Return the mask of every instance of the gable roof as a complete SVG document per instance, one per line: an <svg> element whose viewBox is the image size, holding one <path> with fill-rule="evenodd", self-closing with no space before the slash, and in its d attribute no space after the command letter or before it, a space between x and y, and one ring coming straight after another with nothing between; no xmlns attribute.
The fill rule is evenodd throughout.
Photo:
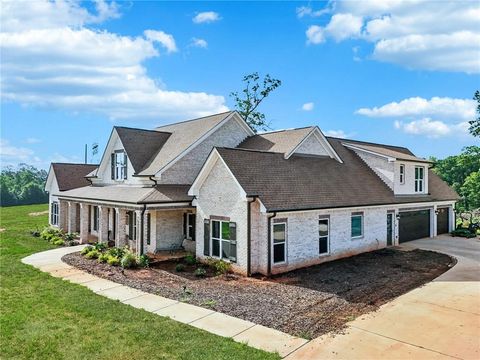
<svg viewBox="0 0 480 360"><path fill-rule="evenodd" d="M407 149L405 148L369 143L347 140L349 141L343 141L343 145L351 148L373 153L390 158L393 158L397 160L403 160L408 161L428 163L432 163L431 161L421 158L417 157Z"/></svg>
<svg viewBox="0 0 480 360"><path fill-rule="evenodd" d="M314 128L313 126L301 128L275 131L257 134L246 139L238 146L238 148L273 152L287 154L294 150L298 145Z"/></svg>
<svg viewBox="0 0 480 360"><path fill-rule="evenodd" d="M174 160L222 122L235 113L234 111L230 111L222 113L204 117L162 126L156 128L155 131L167 132L171 134L165 142L161 149L147 166L139 172L139 175L147 176L148 175L154 175Z"/></svg>
<svg viewBox="0 0 480 360"><path fill-rule="evenodd" d="M51 166L55 176L60 191L65 191L90 185L90 182L84 177L87 175L99 166L95 164L84 164L62 163L52 163Z"/></svg>
<svg viewBox="0 0 480 360"><path fill-rule="evenodd" d="M329 142L342 159L343 164L331 158L294 155L286 160L282 154L255 150L223 148L216 149L241 186L249 196L258 196L268 211L289 211L313 209L376 205L447 200L455 200L459 197L448 185L436 176L433 172L429 171L429 186L430 194L425 196L395 196L391 190L361 159L355 152L342 145L343 139L330 138Z"/></svg>
<svg viewBox="0 0 480 360"><path fill-rule="evenodd" d="M143 169L148 166L165 144L171 135L171 133L160 131L139 129L124 127L115 127L115 128L133 167L136 173L140 172Z"/></svg>

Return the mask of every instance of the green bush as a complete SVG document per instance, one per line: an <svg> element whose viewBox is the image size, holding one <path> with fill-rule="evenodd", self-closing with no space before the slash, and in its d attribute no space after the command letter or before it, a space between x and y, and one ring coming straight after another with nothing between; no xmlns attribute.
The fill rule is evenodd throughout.
<svg viewBox="0 0 480 360"><path fill-rule="evenodd" d="M197 277L205 277L206 275L206 270L202 267L197 268L194 272L194 275Z"/></svg>
<svg viewBox="0 0 480 360"><path fill-rule="evenodd" d="M124 268L133 268L137 266L138 265L137 261L137 257L132 252L128 251L127 250L121 260L121 266Z"/></svg>
<svg viewBox="0 0 480 360"><path fill-rule="evenodd" d="M231 263L221 260L209 258L207 261L208 266L212 267L215 271L216 275L226 274L231 272Z"/></svg>
<svg viewBox="0 0 480 360"><path fill-rule="evenodd" d="M102 253L98 258L98 262L101 263L106 263L109 258L109 255L106 253Z"/></svg>
<svg viewBox="0 0 480 360"><path fill-rule="evenodd" d="M129 250L126 248L124 248L114 247L107 250L107 254L108 254L111 256L116 257L120 259L124 256L125 252Z"/></svg>
<svg viewBox="0 0 480 360"><path fill-rule="evenodd" d="M98 250L94 249L92 250L85 255L86 258L89 259L97 259L101 254Z"/></svg>
<svg viewBox="0 0 480 360"><path fill-rule="evenodd" d="M80 253L82 254L80 255L85 255L87 254L94 249L94 247L90 245L88 245L82 249Z"/></svg>
<svg viewBox="0 0 480 360"><path fill-rule="evenodd" d="M182 272L186 269L185 268L184 264L180 263L178 263L175 268L176 272Z"/></svg>
<svg viewBox="0 0 480 360"><path fill-rule="evenodd" d="M54 245L56 245L61 246L65 244L65 242L62 238L58 237L54 237L56 238L52 238L52 240L50 242Z"/></svg>
<svg viewBox="0 0 480 360"><path fill-rule="evenodd" d="M63 235L63 239L66 241L72 241L76 239L78 235L77 233L66 233Z"/></svg>
<svg viewBox="0 0 480 360"><path fill-rule="evenodd" d="M120 264L120 259L117 257L111 255L107 255L107 263L112 266L119 266Z"/></svg>
<svg viewBox="0 0 480 360"><path fill-rule="evenodd" d="M105 243L99 242L98 242L94 244L94 248L99 251L101 252L105 251L107 247Z"/></svg>
<svg viewBox="0 0 480 360"><path fill-rule="evenodd" d="M194 255L188 254L190 255L185 256L184 260L187 265L194 265L198 262L197 261Z"/></svg>
<svg viewBox="0 0 480 360"><path fill-rule="evenodd" d="M47 226L41 231L40 236L43 239L47 241L51 241L54 237L61 237L62 235L62 231L59 229L51 226Z"/></svg>
<svg viewBox="0 0 480 360"><path fill-rule="evenodd" d="M149 259L147 255L141 255L138 259L138 266L143 267L145 268L149 266L150 259Z"/></svg>
<svg viewBox="0 0 480 360"><path fill-rule="evenodd" d="M450 233L452 234L450 235L455 236L468 238L472 238L476 236L476 234L472 232L467 228L458 228Z"/></svg>

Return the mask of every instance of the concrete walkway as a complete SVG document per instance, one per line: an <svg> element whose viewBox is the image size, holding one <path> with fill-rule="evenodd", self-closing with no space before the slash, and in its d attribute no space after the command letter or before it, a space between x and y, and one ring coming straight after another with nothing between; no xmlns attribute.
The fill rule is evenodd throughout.
<svg viewBox="0 0 480 360"><path fill-rule="evenodd" d="M419 248L436 251L454 256L458 262L454 267L433 281L402 296L383 306L376 312L362 316L349 323L345 334L333 336L328 334L316 339L289 355L286 359L441 359L448 358L471 359L480 359L480 239L454 238L448 235L430 239L423 239L406 243L401 247L408 248Z"/></svg>
<svg viewBox="0 0 480 360"><path fill-rule="evenodd" d="M98 294L123 303L161 316L165 316L180 322L202 329L220 336L229 337L236 341L246 343L252 347L271 352L278 352L283 358L306 344L308 341L282 332L210 310L159 296L134 289L87 273L62 262L60 258L69 253L80 251L85 245L60 248L34 254L22 259L23 263L31 265L54 276L86 287Z"/></svg>

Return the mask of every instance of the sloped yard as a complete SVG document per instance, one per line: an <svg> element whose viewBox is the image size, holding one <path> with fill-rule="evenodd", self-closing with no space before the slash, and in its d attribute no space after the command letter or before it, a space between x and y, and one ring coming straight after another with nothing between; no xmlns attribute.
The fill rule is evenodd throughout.
<svg viewBox="0 0 480 360"><path fill-rule="evenodd" d="M420 250L406 251L384 249L296 271L269 279L244 278L235 276L220 276L198 279L180 275L173 270L164 270L156 268L131 270L124 270L84 258L78 253L66 255L63 260L69 264L101 277L145 291L208 308L301 337L312 338L328 332L341 330L347 322L362 314L376 310L380 305L433 279L453 266L454 260L448 256L433 252Z"/></svg>

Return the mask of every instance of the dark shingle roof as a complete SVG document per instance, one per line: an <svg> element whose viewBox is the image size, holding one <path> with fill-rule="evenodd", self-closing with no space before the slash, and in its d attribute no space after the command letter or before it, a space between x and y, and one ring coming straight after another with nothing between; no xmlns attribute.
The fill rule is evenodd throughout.
<svg viewBox="0 0 480 360"><path fill-rule="evenodd" d="M376 144L370 144L358 142L348 141L343 141L344 144L353 146L359 149L361 149L401 160L408 161L421 162L428 163L432 163L432 161L417 157L412 154L408 149L396 148L388 146Z"/></svg>
<svg viewBox="0 0 480 360"><path fill-rule="evenodd" d="M139 129L123 127L115 127L119 137L136 173L147 167L163 146L171 135L171 133L159 131Z"/></svg>
<svg viewBox="0 0 480 360"><path fill-rule="evenodd" d="M275 152L289 154L315 127L306 127L302 128L277 131L259 134L249 137L242 142L238 147L239 148Z"/></svg>
<svg viewBox="0 0 480 360"><path fill-rule="evenodd" d="M98 167L98 165L92 164L84 164L62 163L51 163L58 185L60 191L65 191L86 186L90 185L89 181L87 181L84 177Z"/></svg>
<svg viewBox="0 0 480 360"><path fill-rule="evenodd" d="M344 162L343 164L331 158L313 157L294 155L288 159L284 158L283 154L261 151L224 148L216 148L232 172L248 195L258 195L268 211L293 210L344 207L432 201L457 199L458 195L444 182L436 176L433 172L429 171L429 188L430 194L425 196L394 196L392 190L352 151L341 145L342 139L329 138L329 142Z"/></svg>

